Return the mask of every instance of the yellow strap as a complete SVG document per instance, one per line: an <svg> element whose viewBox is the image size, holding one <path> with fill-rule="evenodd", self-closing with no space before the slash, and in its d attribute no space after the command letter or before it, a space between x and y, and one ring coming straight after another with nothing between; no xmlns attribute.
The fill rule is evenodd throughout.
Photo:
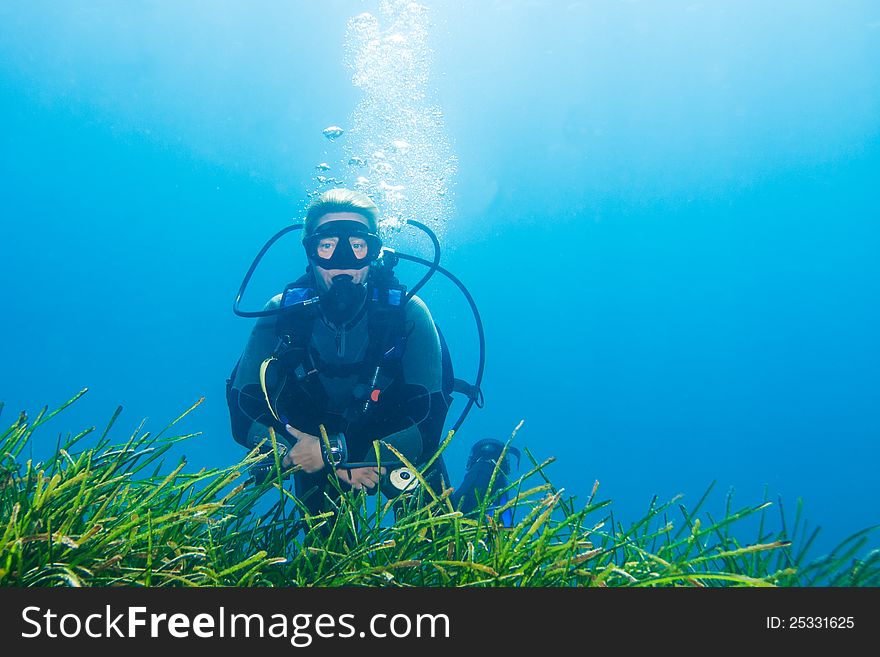
<svg viewBox="0 0 880 657"><path fill-rule="evenodd" d="M266 373L271 362L278 360L273 356L263 361L260 368L260 381L262 390L268 407L273 416L278 422L283 423L273 407L269 397L266 382Z"/></svg>

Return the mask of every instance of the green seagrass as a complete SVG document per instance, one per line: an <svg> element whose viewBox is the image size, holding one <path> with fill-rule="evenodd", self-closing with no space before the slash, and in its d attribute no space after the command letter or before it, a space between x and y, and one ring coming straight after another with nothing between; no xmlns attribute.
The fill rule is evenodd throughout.
<svg viewBox="0 0 880 657"><path fill-rule="evenodd" d="M283 483L276 457L276 474L260 486L245 483L249 465L265 457L253 452L232 467L192 470L181 457L174 466L164 464L181 442L195 439L195 434L168 436L164 434L197 404L155 436L139 427L123 441L113 439L119 408L99 437L92 428L59 441L53 454L42 463L23 458L24 448L42 426L86 392L82 391L54 412L43 411L32 420L22 413L0 436L0 586L350 586L539 587L610 586L880 586L880 549L869 550L872 526L849 537L830 553L812 561L807 556L819 529L808 530L800 502L790 528L778 503L780 528L768 530L770 502L735 510L729 493L723 519L701 512L712 486L690 511L675 499L662 503L652 500L644 517L627 527L615 523L610 500L596 501L597 483L584 505L555 488L545 472L554 459L539 462L525 449L532 466L506 489L517 520L512 528L499 527L487 511L493 500L484 499L482 513L465 518L449 504L449 490L424 490L402 500L395 523L392 503L378 496L342 492L321 515L309 516ZM734 529L750 516L760 524L754 542L741 543ZM268 492L278 497L266 512Z"/></svg>

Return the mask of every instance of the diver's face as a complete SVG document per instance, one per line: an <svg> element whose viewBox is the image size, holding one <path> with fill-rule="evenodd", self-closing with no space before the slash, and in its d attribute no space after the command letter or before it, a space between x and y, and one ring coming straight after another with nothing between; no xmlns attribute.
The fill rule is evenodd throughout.
<svg viewBox="0 0 880 657"><path fill-rule="evenodd" d="M365 263L365 267L358 269L325 269L319 266L314 267L318 284L322 292L327 290L331 286L333 278L338 275L343 274L351 276L353 284L361 284L366 281L369 271L369 263ZM323 215L316 224L316 228L333 221L355 221L368 227L369 225L366 219L360 214L351 212L336 212ZM327 243L319 242L318 247L319 251L324 250L332 252L336 244L332 241L338 238L329 238ZM365 242L361 245L353 243L352 247L356 255L359 255L357 250L361 247L365 258L367 254L367 247Z"/></svg>

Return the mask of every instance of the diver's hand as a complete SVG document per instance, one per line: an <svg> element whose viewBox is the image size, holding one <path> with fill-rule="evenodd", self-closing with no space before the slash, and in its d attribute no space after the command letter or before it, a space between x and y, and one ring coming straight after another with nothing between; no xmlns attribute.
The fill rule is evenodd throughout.
<svg viewBox="0 0 880 657"><path fill-rule="evenodd" d="M284 457L282 464L285 468L300 466L306 473L314 473L324 468L324 462L319 438L301 431L289 425L285 425L288 433L296 439L295 443Z"/></svg>
<svg viewBox="0 0 880 657"><path fill-rule="evenodd" d="M336 470L339 479L351 486L352 489L357 490L364 488L373 489L378 484L380 476L385 474L386 470L383 466L380 470L374 467L362 467L358 468L340 468Z"/></svg>

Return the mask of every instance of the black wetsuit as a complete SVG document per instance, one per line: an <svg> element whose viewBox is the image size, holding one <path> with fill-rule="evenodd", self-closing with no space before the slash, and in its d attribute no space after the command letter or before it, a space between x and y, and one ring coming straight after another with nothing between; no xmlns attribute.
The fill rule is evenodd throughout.
<svg viewBox="0 0 880 657"><path fill-rule="evenodd" d="M291 372L278 371L278 366L274 364L266 386L277 414L295 428L311 435L319 435L319 425L323 424L330 433L344 432L351 461L375 461L373 441L382 440L392 445L415 465L421 465L433 456L438 447L449 403L442 389L442 368L440 339L428 308L417 296L405 305L403 353L395 367L390 367L391 382L385 387L369 413L352 421L344 416L355 401L354 391L359 382L356 365L364 361L369 346L368 315L365 311L340 330L321 316L312 321L309 349L317 373L301 384ZM260 365L274 354L280 340L276 326L277 316L259 318L253 329L230 385L229 400L234 439L251 449L268 436L267 426L274 426L278 438L292 439L270 409L260 383ZM326 468L313 474L300 472L295 475L296 494L314 514L321 508L329 472ZM442 459L437 459L428 480L437 487L450 484ZM266 307L277 308L280 302L279 294ZM380 455L383 461L395 458L388 450Z"/></svg>

